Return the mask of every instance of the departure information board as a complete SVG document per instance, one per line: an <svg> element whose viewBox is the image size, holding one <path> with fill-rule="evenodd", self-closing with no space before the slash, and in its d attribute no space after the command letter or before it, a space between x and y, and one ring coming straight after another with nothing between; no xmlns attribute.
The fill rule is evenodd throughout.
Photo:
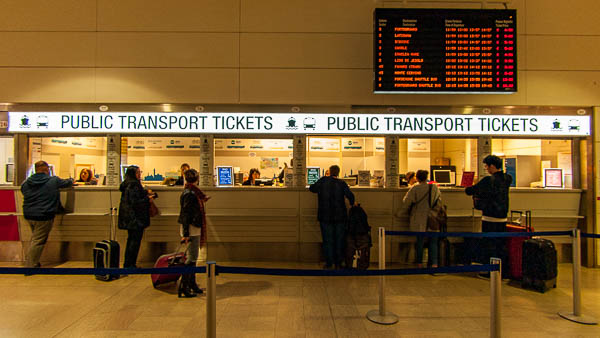
<svg viewBox="0 0 600 338"><path fill-rule="evenodd" d="M509 94L517 91L517 53L516 10L475 10L453 9L376 9L374 15L374 93L496 93Z"/></svg>

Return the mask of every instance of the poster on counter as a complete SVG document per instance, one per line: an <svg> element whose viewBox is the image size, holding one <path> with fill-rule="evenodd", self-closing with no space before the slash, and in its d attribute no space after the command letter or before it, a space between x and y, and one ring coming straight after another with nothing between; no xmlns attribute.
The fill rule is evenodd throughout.
<svg viewBox="0 0 600 338"><path fill-rule="evenodd" d="M370 185L371 175L369 170L359 170L358 173L358 186L365 187L369 187Z"/></svg>

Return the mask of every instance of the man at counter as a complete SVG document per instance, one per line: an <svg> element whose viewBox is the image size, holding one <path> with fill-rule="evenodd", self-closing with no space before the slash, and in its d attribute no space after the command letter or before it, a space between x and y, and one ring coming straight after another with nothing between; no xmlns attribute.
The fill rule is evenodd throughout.
<svg viewBox="0 0 600 338"><path fill-rule="evenodd" d="M333 269L334 263L336 268L341 268L341 263L344 259L344 254L343 249L347 212L344 197L348 199L350 205L355 205L355 199L347 184L342 180L338 179L340 169L338 165L334 165L329 168L330 176L325 176L320 179L309 187L310 191L318 194L318 219L320 223L323 245L323 249L326 262L323 269Z"/></svg>
<svg viewBox="0 0 600 338"><path fill-rule="evenodd" d="M40 267L40 258L52 227L59 204L60 200L60 196L59 189L71 187L74 183L72 178L64 180L54 176L50 176L49 165L44 161L39 161L34 164L35 173L26 180L21 187L21 191L23 195L23 209L24 217L29 224L32 230L31 241L27 254L25 266L31 268Z"/></svg>
<svg viewBox="0 0 600 338"><path fill-rule="evenodd" d="M190 165L186 163L182 163L180 167L180 175L176 182L175 181L175 185L184 185L184 172L190 169Z"/></svg>
<svg viewBox="0 0 600 338"><path fill-rule="evenodd" d="M475 185L471 187L467 187L465 191L467 195L473 196L475 203L475 208L482 210L482 232L505 232L509 207L509 188L512 181L512 177L502 171L502 159L494 155L488 155L483 161L485 168L491 176L487 176L482 179ZM504 238L485 238L480 242L484 248L479 247L476 255L482 259L481 263L489 264L489 258L492 256L497 257L502 259L502 271L508 271L508 263L505 242ZM483 253L481 251L486 249L492 247Z"/></svg>

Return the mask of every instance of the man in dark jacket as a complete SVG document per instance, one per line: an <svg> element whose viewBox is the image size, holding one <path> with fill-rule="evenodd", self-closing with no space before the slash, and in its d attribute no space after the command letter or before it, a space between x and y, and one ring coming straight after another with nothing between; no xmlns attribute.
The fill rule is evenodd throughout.
<svg viewBox="0 0 600 338"><path fill-rule="evenodd" d="M509 207L509 188L512 182L512 177L502 171L502 159L494 155L489 155L483 159L484 166L491 176L487 176L480 180L476 185L466 188L466 195L472 195L477 199L481 199L478 203L482 211L482 232L505 232ZM502 259L502 271L508 271L508 263L505 242L505 238L494 238L489 240L481 241L483 245L492 246L492 252L484 252L482 256L480 251L478 256L483 258L483 263L489 264L489 259L491 255Z"/></svg>
<svg viewBox="0 0 600 338"><path fill-rule="evenodd" d="M344 258L343 249L344 236L347 217L347 212L344 197L348 199L350 205L355 205L355 199L347 184L342 180L338 179L340 168L336 165L329 167L330 176L324 176L309 187L310 191L314 193L318 193L318 218L321 228L323 243L323 249L326 262L324 268L331 269L334 263L338 269L341 263Z"/></svg>
<svg viewBox="0 0 600 338"><path fill-rule="evenodd" d="M73 179L62 180L58 177L49 175L49 167L47 163L43 161L39 161L34 164L35 170L35 174L31 176L22 184L21 189L23 196L23 213L32 230L31 242L28 251L26 259L26 267L40 267L40 258L53 224L60 200L59 188L67 188L73 186Z"/></svg>

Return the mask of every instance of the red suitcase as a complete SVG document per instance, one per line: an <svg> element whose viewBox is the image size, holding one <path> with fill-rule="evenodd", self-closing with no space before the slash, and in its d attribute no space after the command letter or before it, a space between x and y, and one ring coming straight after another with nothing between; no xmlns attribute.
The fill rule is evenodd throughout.
<svg viewBox="0 0 600 338"><path fill-rule="evenodd" d="M521 280L523 276L522 264L523 246L524 241L532 237L511 237L506 239L506 245L508 253L508 268L512 279ZM533 230L531 226L531 211L524 211L526 212L510 210L510 219L507 223L506 230L508 232L532 232ZM514 218L515 215L519 215L517 219Z"/></svg>
<svg viewBox="0 0 600 338"><path fill-rule="evenodd" d="M174 253L162 255L158 258L154 265L155 268L174 267L181 267L185 266L186 255L185 250L181 250L187 246L182 246ZM176 281L180 278L181 274L151 274L152 283L155 288L159 285L170 282Z"/></svg>

